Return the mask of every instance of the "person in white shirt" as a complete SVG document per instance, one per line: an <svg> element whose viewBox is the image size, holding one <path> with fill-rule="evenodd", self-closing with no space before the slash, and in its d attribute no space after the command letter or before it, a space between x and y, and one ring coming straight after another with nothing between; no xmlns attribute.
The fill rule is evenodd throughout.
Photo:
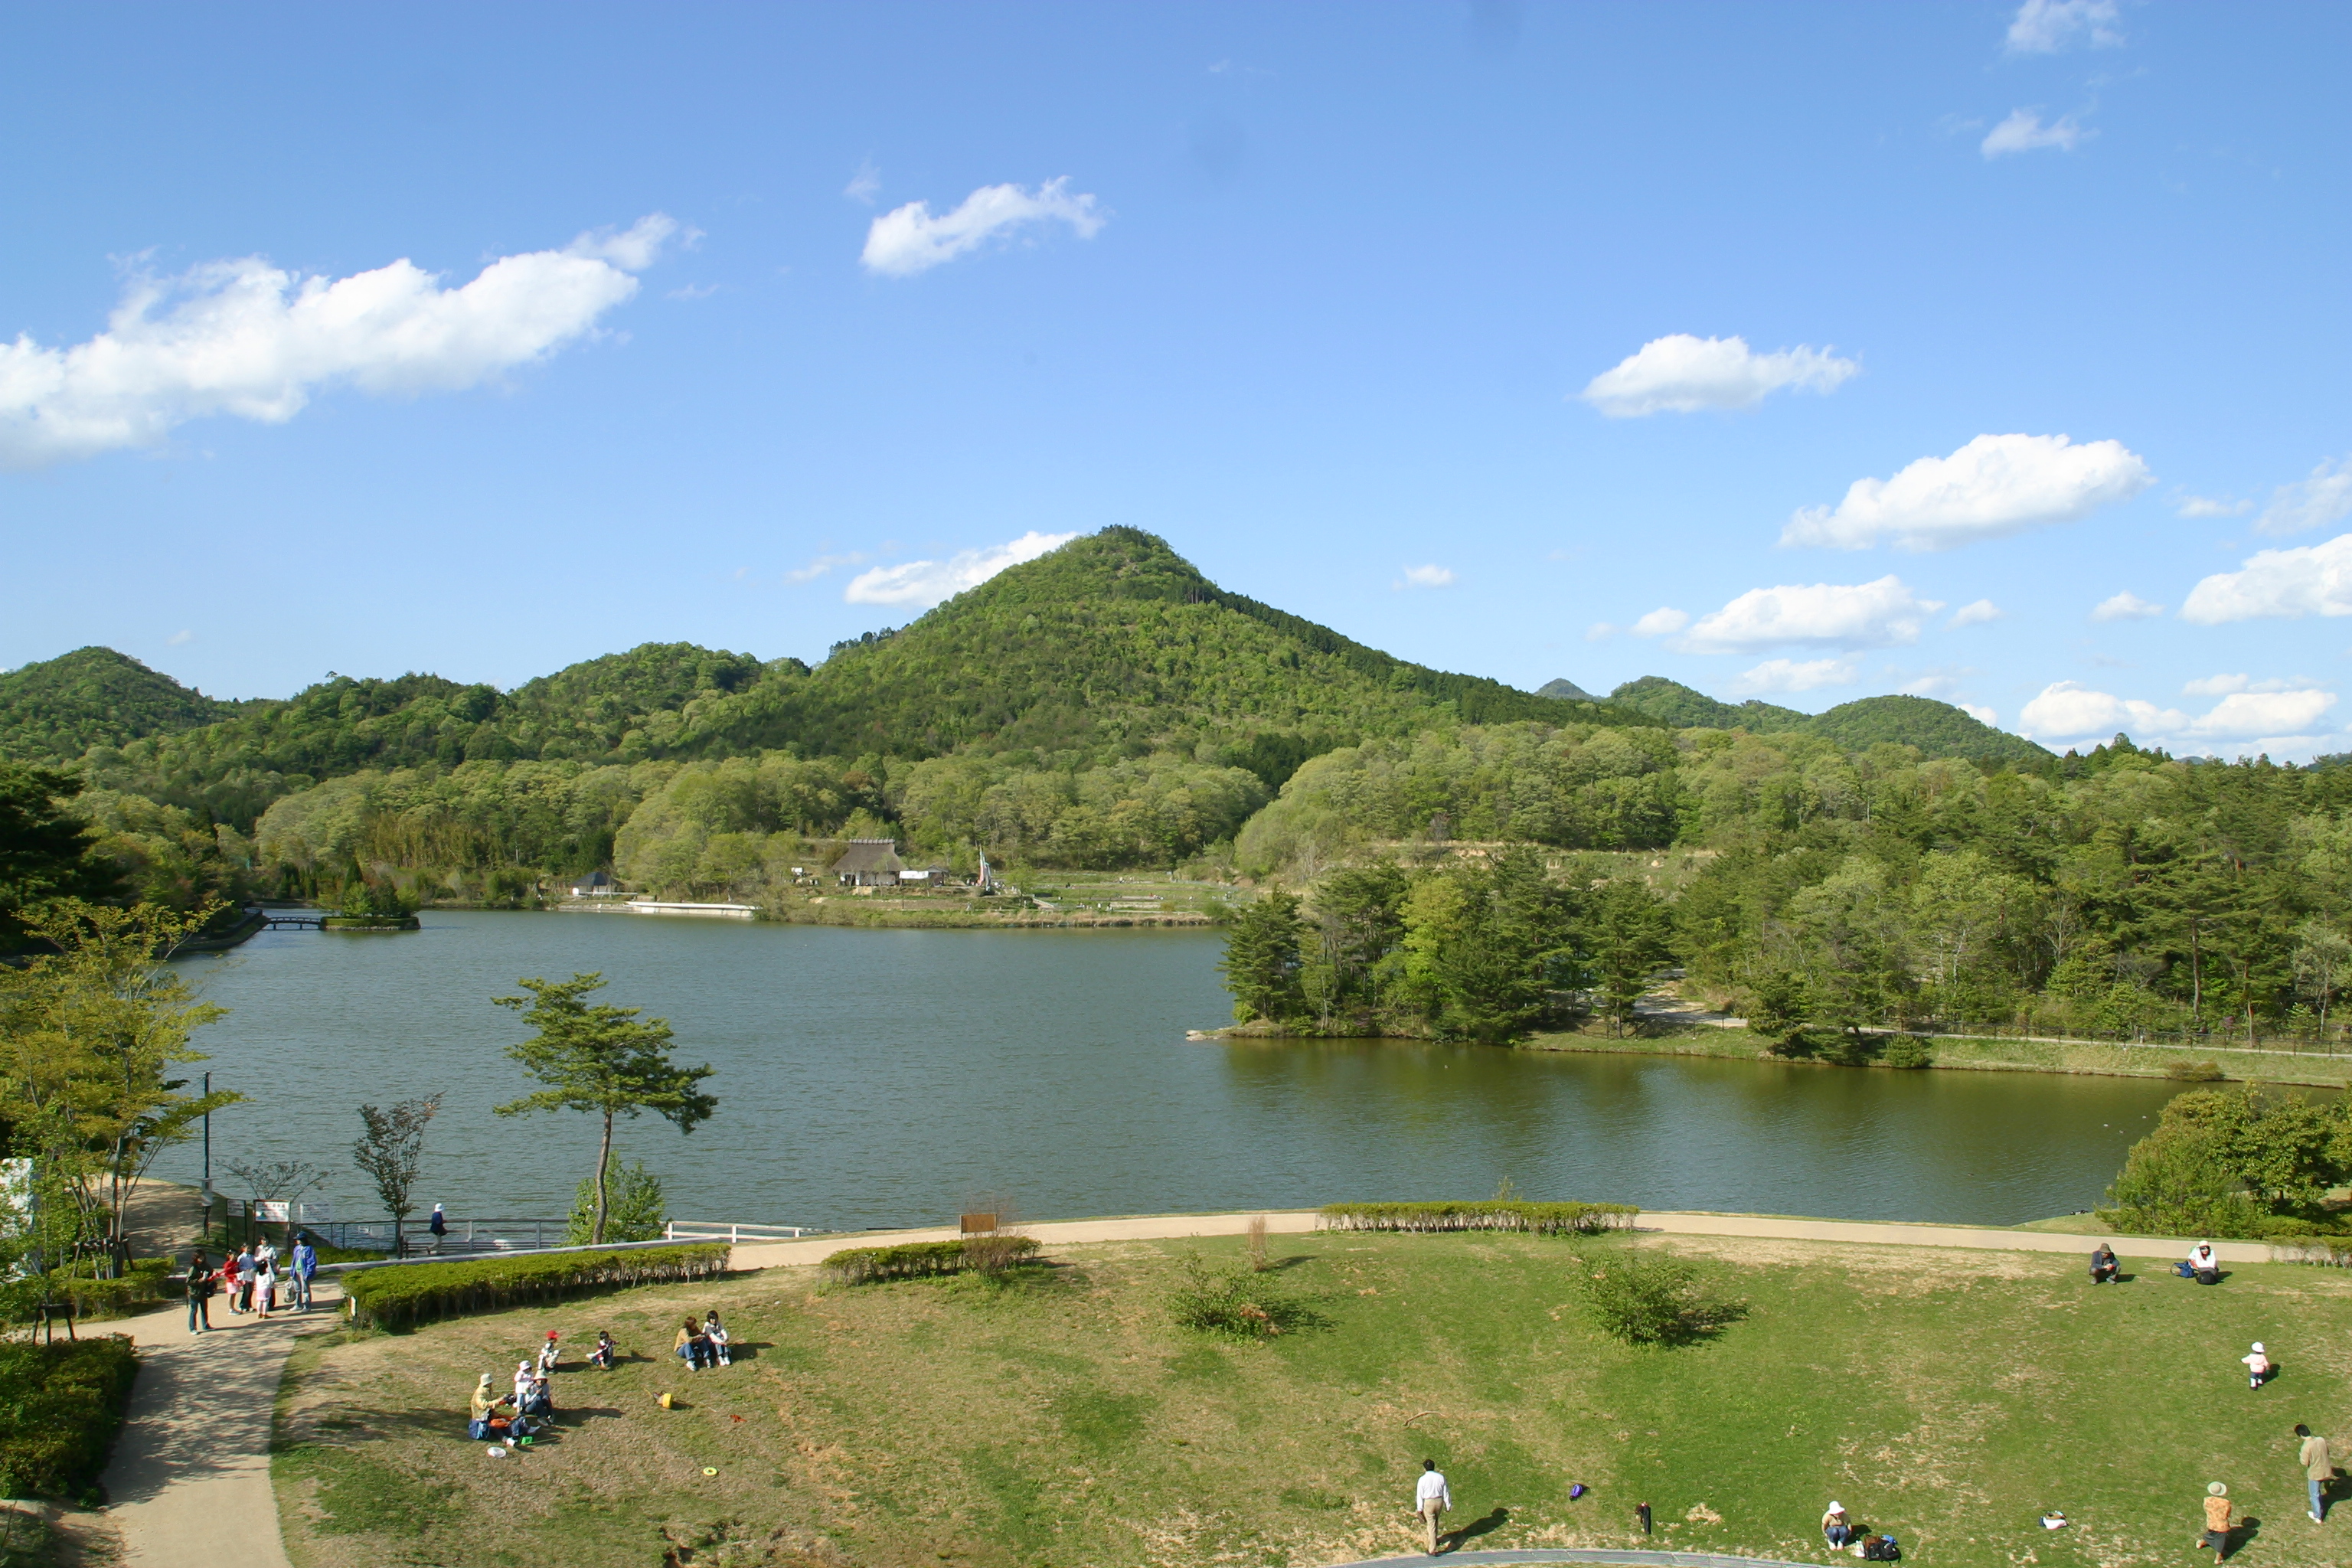
<svg viewBox="0 0 2352 1568"><path fill-rule="evenodd" d="M2268 1358L2263 1343L2257 1342L2252 1343L2251 1352L2239 1359L2248 1371L2250 1390L2258 1390L2274 1373L2276 1365Z"/></svg>
<svg viewBox="0 0 2352 1568"><path fill-rule="evenodd" d="M2200 1242L2176 1268L2181 1277L2204 1284L2217 1283L2219 1279L2219 1262L2210 1244Z"/></svg>
<svg viewBox="0 0 2352 1568"><path fill-rule="evenodd" d="M1451 1506L1450 1491L1444 1475L1439 1471L1434 1459L1424 1459L1424 1468L1417 1482L1415 1495L1415 1510L1425 1522L1429 1553L1433 1556L1439 1552L1441 1515Z"/></svg>

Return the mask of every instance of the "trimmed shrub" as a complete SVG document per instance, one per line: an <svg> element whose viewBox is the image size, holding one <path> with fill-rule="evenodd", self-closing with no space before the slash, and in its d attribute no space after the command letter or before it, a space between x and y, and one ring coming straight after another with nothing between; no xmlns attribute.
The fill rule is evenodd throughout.
<svg viewBox="0 0 2352 1568"><path fill-rule="evenodd" d="M12 1497L46 1497L94 1504L96 1486L121 1423L137 1366L136 1353L127 1336L107 1336L37 1344L27 1342L0 1342L0 1493Z"/></svg>
<svg viewBox="0 0 2352 1568"><path fill-rule="evenodd" d="M1640 1212L1638 1206L1601 1203L1565 1202L1550 1203L1498 1200L1480 1202L1327 1204L1318 1213L1325 1228L1420 1233L1473 1230L1523 1232L1546 1235L1589 1234L1632 1227Z"/></svg>
<svg viewBox="0 0 2352 1568"><path fill-rule="evenodd" d="M1034 1237L997 1234L932 1242L842 1250L824 1258L823 1267L836 1282L854 1285L898 1279L950 1275L971 1270L993 1274L1032 1260L1040 1245Z"/></svg>
<svg viewBox="0 0 2352 1568"><path fill-rule="evenodd" d="M2225 1074L2218 1062L2210 1060L2202 1062L2175 1059L2166 1065L2164 1077L2173 1079L2196 1082L2216 1082L2224 1080Z"/></svg>
<svg viewBox="0 0 2352 1568"><path fill-rule="evenodd" d="M1933 1065L1933 1052L1927 1042L1916 1037L1905 1035L1893 1037L1886 1044L1878 1058L1880 1065L1892 1068L1907 1069L1924 1068Z"/></svg>
<svg viewBox="0 0 2352 1568"><path fill-rule="evenodd" d="M1185 1283L1171 1292L1167 1301L1175 1321L1187 1328L1237 1339L1258 1340L1304 1329L1329 1326L1328 1321L1302 1298L1284 1289L1274 1277L1251 1268L1246 1261L1226 1271L1213 1273L1197 1254L1185 1254Z"/></svg>
<svg viewBox="0 0 2352 1568"><path fill-rule="evenodd" d="M725 1242L631 1250L548 1254L456 1262L404 1264L354 1271L342 1280L354 1321L391 1328L404 1327L434 1319L484 1312L554 1300L594 1290L709 1279L723 1275L730 1248Z"/></svg>
<svg viewBox="0 0 2352 1568"><path fill-rule="evenodd" d="M1690 1343L1717 1335L1724 1326L1748 1315L1745 1302L1716 1299L1702 1290L1699 1270L1692 1264L1672 1258L1618 1255L1587 1275L1582 1286L1588 1310L1598 1327L1612 1337L1633 1346L1668 1346Z"/></svg>
<svg viewBox="0 0 2352 1568"><path fill-rule="evenodd" d="M41 1301L67 1303L76 1319L99 1320L126 1317L184 1297L184 1282L173 1277L169 1259L136 1259L123 1277L107 1279L55 1272L14 1282L7 1292L7 1314L18 1321L26 1321Z"/></svg>

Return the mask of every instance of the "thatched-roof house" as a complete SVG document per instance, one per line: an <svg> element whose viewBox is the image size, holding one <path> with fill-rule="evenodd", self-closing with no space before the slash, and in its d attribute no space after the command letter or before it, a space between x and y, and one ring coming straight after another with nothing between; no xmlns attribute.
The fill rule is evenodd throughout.
<svg viewBox="0 0 2352 1568"><path fill-rule="evenodd" d="M839 885L861 887L896 887L905 868L896 850L895 840L852 839L842 856L834 862L831 870Z"/></svg>

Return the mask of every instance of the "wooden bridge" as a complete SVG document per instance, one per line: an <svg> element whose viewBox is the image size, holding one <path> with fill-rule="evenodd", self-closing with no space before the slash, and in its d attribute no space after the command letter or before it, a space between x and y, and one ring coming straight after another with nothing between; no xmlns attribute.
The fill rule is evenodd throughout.
<svg viewBox="0 0 2352 1568"><path fill-rule="evenodd" d="M322 914L281 914L272 913L263 921L263 929L294 929L324 930L326 916Z"/></svg>

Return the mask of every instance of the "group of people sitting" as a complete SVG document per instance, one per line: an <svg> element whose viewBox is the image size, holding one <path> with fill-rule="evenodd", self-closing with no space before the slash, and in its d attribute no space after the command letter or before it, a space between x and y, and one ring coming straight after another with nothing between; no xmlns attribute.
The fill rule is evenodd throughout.
<svg viewBox="0 0 2352 1568"><path fill-rule="evenodd" d="M1852 1521L1842 1503L1832 1500L1822 1518L1822 1527L1826 1542L1833 1550L1849 1551L1866 1561L1895 1562L1901 1560L1901 1552L1894 1536L1863 1531Z"/></svg>
<svg viewBox="0 0 2352 1568"><path fill-rule="evenodd" d="M2210 1243L2200 1242L2173 1268L2177 1276L2207 1285L2218 1284L2221 1277L2220 1260ZM2112 1248L2103 1241L2091 1255L2089 1270L2093 1284L2116 1282L2120 1275L2120 1262Z"/></svg>
<svg viewBox="0 0 2352 1568"><path fill-rule="evenodd" d="M714 1308L701 1321L688 1313L674 1342L674 1352L696 1372L708 1367L731 1365L731 1352L729 1333Z"/></svg>
<svg viewBox="0 0 2352 1568"><path fill-rule="evenodd" d="M493 1373L483 1372L469 1402L468 1437L512 1447L531 1443L537 1435L553 1424L551 1376L560 1365L559 1333L551 1330L534 1356L520 1361L513 1375L510 1394L497 1391ZM609 1333L600 1335L599 1351L608 1351L611 1343Z"/></svg>

